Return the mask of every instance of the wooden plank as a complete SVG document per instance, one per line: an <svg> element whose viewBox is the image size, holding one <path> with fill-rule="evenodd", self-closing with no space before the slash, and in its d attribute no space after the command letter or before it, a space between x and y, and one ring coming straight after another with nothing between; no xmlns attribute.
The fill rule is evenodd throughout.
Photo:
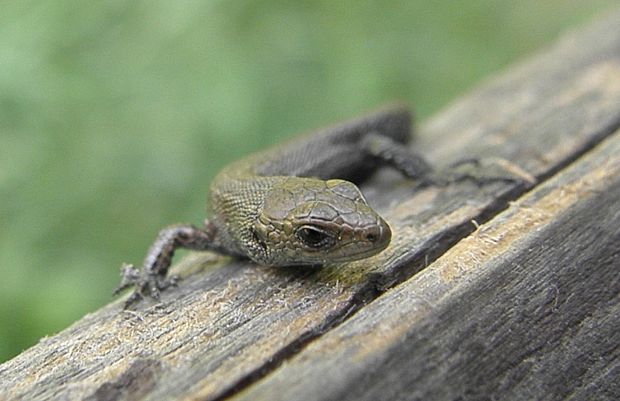
<svg viewBox="0 0 620 401"><path fill-rule="evenodd" d="M393 242L386 252L374 258L313 271L264 267L196 253L177 267L187 277L175 290L166 292L160 305L142 304L137 312L121 312L119 301L85 317L57 335L43 339L40 343L0 366L0 393L11 399L118 399L122 398L165 399L195 398L208 400L225 398L265 375L295 353L309 341L330 330L387 289L409 278L474 229L470 220L484 221L498 212L525 189L521 186L498 184L480 189L468 183L442 188L431 188L413 194L411 182L394 178L373 181L363 189L382 211L394 230ZM466 157L503 157L537 177L548 177L610 134L620 124L620 13L616 13L585 30L574 33L529 61L460 100L421 128L419 147L432 159L447 163Z"/></svg>
<svg viewBox="0 0 620 401"><path fill-rule="evenodd" d="M620 400L620 158L620 135L619 131L579 162L529 194L463 240L418 275L380 297L339 327L324 335L266 378L238 395L234 400L455 400L462 399L485 400Z"/></svg>

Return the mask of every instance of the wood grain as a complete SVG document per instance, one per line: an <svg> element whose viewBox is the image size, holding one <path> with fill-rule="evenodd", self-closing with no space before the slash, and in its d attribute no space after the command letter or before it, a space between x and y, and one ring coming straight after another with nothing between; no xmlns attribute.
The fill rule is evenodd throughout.
<svg viewBox="0 0 620 401"><path fill-rule="evenodd" d="M337 328L324 335L262 381L240 393L234 400L399 400L477 400L490 399L513 400L620 400L620 206L620 135L619 131L587 156L526 196L456 245L418 275L380 297Z"/></svg>
<svg viewBox="0 0 620 401"><path fill-rule="evenodd" d="M223 399L262 383L265 376L299 353L311 340L319 340L353 315L361 317L368 304L390 288L410 279L419 283L417 273L474 230L473 219L481 223L493 217L526 190L525 185L498 183L480 188L467 182L447 187L414 192L412 183L386 172L363 187L370 201L381 211L394 230L393 242L385 252L367 260L314 270L271 268L205 254L193 254L175 268L185 276L178 288L166 292L159 304L142 303L135 312L122 312L120 300L84 317L61 333L41 340L38 344L0 366L0 394L8 399L47 400L193 399L208 400ZM610 136L620 124L620 12L587 28L568 35L553 46L460 99L421 127L417 147L432 159L447 164L463 158L477 157L487 161L500 157L541 180L563 171L568 165ZM480 288L470 296L491 298L498 289L487 285L493 282L475 269L464 272L452 268L451 274ZM511 326L507 324L490 333L489 342L512 344ZM503 290L525 303L517 291L529 289L505 278ZM449 286L439 281L427 283L430 291L447 296ZM441 348L451 337L425 338L430 348ZM512 248L496 249L497 258L509 258ZM404 372L386 370L382 372L395 380ZM480 322L485 322L482 310L470 310ZM544 275L555 264L550 261L548 266L531 276ZM541 285L542 294L552 300L553 292ZM548 221L561 220L561 207L555 217L552 210ZM401 340L404 353L413 342ZM466 340L470 332L457 330L457 334ZM448 365L434 365L435 370L448 369ZM322 379L307 386L321 387ZM514 371L514 381L525 374ZM482 345L472 352L481 352L487 348ZM371 371L360 376L367 381Z"/></svg>

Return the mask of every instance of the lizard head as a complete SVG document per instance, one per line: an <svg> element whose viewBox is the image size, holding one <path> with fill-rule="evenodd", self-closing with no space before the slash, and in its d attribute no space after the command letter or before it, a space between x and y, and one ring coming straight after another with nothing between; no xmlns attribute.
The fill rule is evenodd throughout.
<svg viewBox="0 0 620 401"><path fill-rule="evenodd" d="M369 206L358 188L351 182L335 179L325 181L311 178L287 177L279 185L275 185L266 195L264 203L254 227L254 237L264 252L266 263L273 265L317 265L362 259L379 253L388 246L391 238L391 231L387 223Z"/></svg>

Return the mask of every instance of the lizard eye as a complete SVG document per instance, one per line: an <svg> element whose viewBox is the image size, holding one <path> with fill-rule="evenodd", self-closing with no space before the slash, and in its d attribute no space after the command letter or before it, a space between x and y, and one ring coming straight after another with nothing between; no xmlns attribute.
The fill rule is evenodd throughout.
<svg viewBox="0 0 620 401"><path fill-rule="evenodd" d="M322 229L315 226L305 225L301 227L296 231L297 237L307 246L316 249L323 249L331 247L335 243L334 238L330 233Z"/></svg>

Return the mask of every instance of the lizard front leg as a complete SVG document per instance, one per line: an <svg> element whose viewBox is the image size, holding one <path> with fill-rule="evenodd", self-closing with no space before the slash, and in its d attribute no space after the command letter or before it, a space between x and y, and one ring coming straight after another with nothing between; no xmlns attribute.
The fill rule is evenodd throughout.
<svg viewBox="0 0 620 401"><path fill-rule="evenodd" d="M149 249L144 261L141 272L130 264L123 264L121 271L122 280L119 286L114 292L116 294L126 288L134 286L135 290L125 302L125 308L147 295L155 299L159 298L160 291L176 283L179 278L175 276L167 277L167 273L176 249L181 248L196 250L215 250L226 253L218 242L215 227L206 220L204 229L200 229L192 225L184 224L173 225L166 227L159 232L156 239Z"/></svg>
<svg viewBox="0 0 620 401"><path fill-rule="evenodd" d="M415 152L404 144L384 135L374 132L370 132L362 138L361 145L362 149L373 158L379 161L380 164L388 165L396 169L408 178L420 180L424 179L430 174L434 172L434 168L426 160L423 156Z"/></svg>

